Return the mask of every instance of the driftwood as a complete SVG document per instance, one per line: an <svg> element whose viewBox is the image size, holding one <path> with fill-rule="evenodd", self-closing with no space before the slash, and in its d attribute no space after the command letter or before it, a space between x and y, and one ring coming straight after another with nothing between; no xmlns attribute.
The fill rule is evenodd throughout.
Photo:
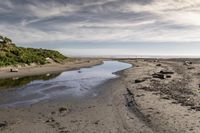
<svg viewBox="0 0 200 133"><path fill-rule="evenodd" d="M10 69L10 72L18 72L18 69Z"/></svg>
<svg viewBox="0 0 200 133"><path fill-rule="evenodd" d="M151 76L153 76L153 78L165 79L165 75L160 73L155 73Z"/></svg>
<svg viewBox="0 0 200 133"><path fill-rule="evenodd" d="M174 74L174 72L165 70L161 70L160 73L163 74Z"/></svg>

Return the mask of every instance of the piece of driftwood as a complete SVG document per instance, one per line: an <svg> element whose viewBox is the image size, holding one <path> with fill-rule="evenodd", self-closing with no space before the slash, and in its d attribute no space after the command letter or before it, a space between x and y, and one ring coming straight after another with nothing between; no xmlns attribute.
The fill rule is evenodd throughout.
<svg viewBox="0 0 200 133"><path fill-rule="evenodd" d="M10 72L18 72L20 70L16 69L12 69L11 67Z"/></svg>

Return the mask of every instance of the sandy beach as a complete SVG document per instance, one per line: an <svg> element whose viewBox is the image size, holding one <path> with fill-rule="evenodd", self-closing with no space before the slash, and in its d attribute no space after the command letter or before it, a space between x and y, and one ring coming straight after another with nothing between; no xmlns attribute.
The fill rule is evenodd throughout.
<svg viewBox="0 0 200 133"><path fill-rule="evenodd" d="M117 73L120 77L116 79L109 80L103 84L99 85L95 89L100 95L79 100L68 100L64 98L52 101L43 102L29 106L12 108L0 109L0 132L5 133L87 133L169 133L199 133L200 129L200 91L199 87L200 81L200 61L193 59L187 62L182 59L162 59L158 60L154 59L121 59L120 61L133 64L133 67ZM23 69L14 76L20 76L45 73L75 69L82 67L87 67L101 63L102 60L97 60L87 61L85 60L81 63L74 63L66 65L62 65L57 69L58 66L47 66L39 68ZM12 77L11 73L7 72L5 70L0 73L0 78Z"/></svg>
<svg viewBox="0 0 200 133"><path fill-rule="evenodd" d="M31 76L36 75L49 74L63 72L63 71L79 69L83 67L89 67L95 65L101 64L102 63L102 59L73 59L69 61L67 61L61 64L59 63L54 63L43 65L37 65L22 67L10 67L0 68L0 79L11 78L16 77ZM18 72L10 72L10 69L14 69L12 68L16 69L16 68L20 71Z"/></svg>

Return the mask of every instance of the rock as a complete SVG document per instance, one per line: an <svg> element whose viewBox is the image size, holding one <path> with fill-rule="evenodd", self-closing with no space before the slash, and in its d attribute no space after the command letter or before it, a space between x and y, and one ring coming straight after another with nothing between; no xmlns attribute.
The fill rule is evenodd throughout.
<svg viewBox="0 0 200 133"><path fill-rule="evenodd" d="M144 94L140 94L142 95L136 95L136 97L141 97L146 95Z"/></svg>
<svg viewBox="0 0 200 133"><path fill-rule="evenodd" d="M58 133L70 133L70 131L61 131Z"/></svg>
<svg viewBox="0 0 200 133"><path fill-rule="evenodd" d="M166 75L166 78L171 78L173 76L169 75Z"/></svg>
<svg viewBox="0 0 200 133"><path fill-rule="evenodd" d="M64 107L60 107L59 110L60 113L67 112L68 109Z"/></svg>
<svg viewBox="0 0 200 133"><path fill-rule="evenodd" d="M137 79L136 78L135 83L140 83L145 81L145 79Z"/></svg>
<svg viewBox="0 0 200 133"><path fill-rule="evenodd" d="M169 99L171 98L168 96L163 96L162 99L170 100Z"/></svg>
<svg viewBox="0 0 200 133"><path fill-rule="evenodd" d="M193 109L197 111L200 111L200 106L192 106L191 109Z"/></svg>
<svg viewBox="0 0 200 133"><path fill-rule="evenodd" d="M80 69L78 72L79 73L81 73Z"/></svg>
<svg viewBox="0 0 200 133"><path fill-rule="evenodd" d="M96 125L98 125L100 121L98 120L93 123Z"/></svg>
<svg viewBox="0 0 200 133"><path fill-rule="evenodd" d="M57 113L54 111L51 112L52 116L53 115Z"/></svg>
<svg viewBox="0 0 200 133"><path fill-rule="evenodd" d="M165 70L161 70L160 73L163 74L174 74L174 72Z"/></svg>
<svg viewBox="0 0 200 133"><path fill-rule="evenodd" d="M44 122L47 122L45 123L55 122L55 121L52 117Z"/></svg>
<svg viewBox="0 0 200 133"><path fill-rule="evenodd" d="M8 126L8 124L5 120L4 122L0 122L0 128L4 128Z"/></svg>
<svg viewBox="0 0 200 133"><path fill-rule="evenodd" d="M156 66L163 66L161 64L157 64Z"/></svg>

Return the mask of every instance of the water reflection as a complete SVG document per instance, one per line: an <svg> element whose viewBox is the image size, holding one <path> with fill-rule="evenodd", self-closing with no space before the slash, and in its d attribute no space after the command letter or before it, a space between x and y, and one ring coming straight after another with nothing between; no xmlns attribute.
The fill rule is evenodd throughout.
<svg viewBox="0 0 200 133"><path fill-rule="evenodd" d="M131 64L124 63L116 61L104 61L103 64L89 68L83 68L79 70L69 71L64 72L60 74L51 75L47 76L45 75L38 77L27 77L12 81L1 81L1 88L13 88L9 91L4 91L0 92L0 107L11 107L23 105L28 105L36 103L41 101L46 100L63 97L67 97L78 98L85 97L86 95L97 96L98 94L94 91L95 86L101 84L109 79L117 78L118 76L114 74L114 73L118 71L123 70L132 66Z"/></svg>
<svg viewBox="0 0 200 133"><path fill-rule="evenodd" d="M28 76L20 78L16 77L17 78L2 79L0 81L0 88L1 90L6 89L17 87L21 87L32 82L32 81L39 80L45 81L48 80L52 79L60 75L60 73L56 74L48 74L42 75L32 76Z"/></svg>

